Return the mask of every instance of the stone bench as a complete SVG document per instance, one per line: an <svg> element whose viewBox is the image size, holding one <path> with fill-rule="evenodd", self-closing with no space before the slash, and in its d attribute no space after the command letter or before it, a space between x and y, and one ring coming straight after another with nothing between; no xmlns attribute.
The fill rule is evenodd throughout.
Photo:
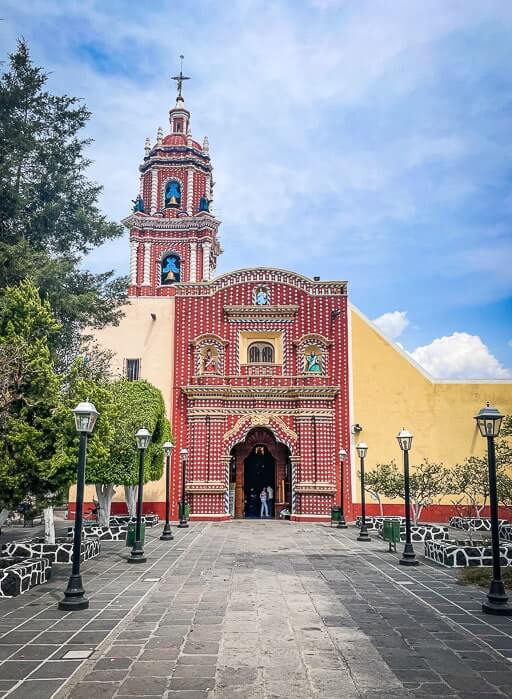
<svg viewBox="0 0 512 699"><path fill-rule="evenodd" d="M453 528L469 531L490 531L491 527L491 523L489 518L465 517L455 516L450 518L449 525ZM509 526L509 521L501 518L498 522L500 529L504 526Z"/></svg>
<svg viewBox="0 0 512 699"><path fill-rule="evenodd" d="M449 530L447 526L424 523L416 525L411 524L411 542L424 542L428 540L449 540ZM401 523L400 528L400 541L405 543L406 537L406 530L405 523ZM383 523L379 523L378 528L378 536L383 538Z"/></svg>
<svg viewBox="0 0 512 699"><path fill-rule="evenodd" d="M2 545L2 555L9 556L16 556L24 558L45 558L49 559L51 563L61 563L68 564L72 562L73 538L57 538L55 544L51 544L45 543L43 538L38 538L8 542ZM96 556L100 553L101 548L100 539L96 536L88 536L82 539L81 546L81 561L84 562Z"/></svg>
<svg viewBox="0 0 512 699"><path fill-rule="evenodd" d="M368 530L374 531L378 531L379 525L385 521L396 520L400 520L400 524L405 524L405 517L379 516L366 516L365 519L366 525ZM362 517L357 515L355 526L360 528L362 524Z"/></svg>
<svg viewBox="0 0 512 699"><path fill-rule="evenodd" d="M136 522L136 518L128 515L112 515L109 520L110 526L124 526ZM145 523L147 527L153 527L158 525L160 520L158 515L154 513L148 513L142 515L142 522L146 522Z"/></svg>
<svg viewBox="0 0 512 699"><path fill-rule="evenodd" d="M464 542L457 542L453 540L444 541L432 540L425 540L425 557L440 565L448 567L471 567L492 566L492 548L490 544L466 541ZM502 542L500 546L501 562L502 566L508 566L512 565L512 544Z"/></svg>
<svg viewBox="0 0 512 699"><path fill-rule="evenodd" d="M36 585L42 584L48 581L51 576L51 562L48 557L36 558L25 558L17 556L2 556L0 559L0 598L11 598L24 593Z"/></svg>
<svg viewBox="0 0 512 699"><path fill-rule="evenodd" d="M97 537L101 541L125 541L128 527L128 524L124 525L103 527L94 523L88 524L84 524L82 532L84 537ZM68 537L74 537L74 527L69 527L67 531Z"/></svg>

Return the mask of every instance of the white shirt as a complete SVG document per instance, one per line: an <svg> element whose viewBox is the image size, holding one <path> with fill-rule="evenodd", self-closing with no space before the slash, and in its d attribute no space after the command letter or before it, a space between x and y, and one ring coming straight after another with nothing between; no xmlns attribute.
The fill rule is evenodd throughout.
<svg viewBox="0 0 512 699"><path fill-rule="evenodd" d="M273 499L273 489L270 485L269 487L268 485L267 490L268 500Z"/></svg>

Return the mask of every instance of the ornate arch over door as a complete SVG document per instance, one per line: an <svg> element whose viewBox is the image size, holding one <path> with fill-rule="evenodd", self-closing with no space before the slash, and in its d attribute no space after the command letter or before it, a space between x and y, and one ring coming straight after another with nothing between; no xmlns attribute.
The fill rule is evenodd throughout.
<svg viewBox="0 0 512 699"><path fill-rule="evenodd" d="M291 491L290 450L284 443L278 440L271 429L261 426L249 428L242 441L236 443L231 450L231 454L234 460L234 472L232 469L232 486L235 490L235 517L242 517L248 515L247 504L248 490L246 481L247 475L247 462L256 455L260 449L261 460L267 462L268 467L269 456L274 462L275 468L272 477L264 476L268 482L261 482L260 487L271 485L274 491L273 497L274 514L278 515L282 508L291 506ZM255 506L259 504L258 499ZM259 493L254 493L258 497Z"/></svg>

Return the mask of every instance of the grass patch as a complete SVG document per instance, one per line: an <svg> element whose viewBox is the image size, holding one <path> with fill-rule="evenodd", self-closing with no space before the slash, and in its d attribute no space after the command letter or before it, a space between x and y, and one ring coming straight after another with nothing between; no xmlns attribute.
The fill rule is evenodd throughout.
<svg viewBox="0 0 512 699"><path fill-rule="evenodd" d="M468 567L458 571L458 582L463 585L476 585L487 589L492 578L492 567ZM506 586L510 589L512 588L512 568L508 567L502 569L502 576Z"/></svg>

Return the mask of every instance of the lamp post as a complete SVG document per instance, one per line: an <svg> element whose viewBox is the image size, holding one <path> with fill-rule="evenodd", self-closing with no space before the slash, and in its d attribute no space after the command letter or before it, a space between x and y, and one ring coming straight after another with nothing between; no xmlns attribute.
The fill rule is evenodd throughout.
<svg viewBox="0 0 512 699"><path fill-rule="evenodd" d="M371 540L367 530L365 514L365 483L364 462L368 448L364 442L360 442L356 447L358 455L360 459L360 470L361 492L361 513L362 519L360 531L357 541L366 542Z"/></svg>
<svg viewBox="0 0 512 699"><path fill-rule="evenodd" d="M338 528L344 529L348 527L345 520L344 511L344 465L346 460L347 454L345 449L341 448L339 451L340 469L340 514L338 524Z"/></svg>
<svg viewBox="0 0 512 699"><path fill-rule="evenodd" d="M475 417L482 436L487 438L487 442L491 523L493 570L493 576L487 596L487 601L482 604L482 610L486 613L496 615L512 616L512 607L508 604L508 600L501 574L498 514L497 482L496 475L495 439L499 434L502 420L504 416L498 410L487 403L486 407L482 408Z"/></svg>
<svg viewBox="0 0 512 699"><path fill-rule="evenodd" d="M160 540L173 540L173 536L170 524L170 462L173 445L170 441L163 443L163 448L166 459L166 509L165 513L166 519L165 524Z"/></svg>
<svg viewBox="0 0 512 699"><path fill-rule="evenodd" d="M181 499L180 516L180 520L178 526L180 528L188 528L189 526L186 516L185 486L186 472L186 468L188 460L188 450L184 447L180 452L181 461L182 465L182 492Z"/></svg>
<svg viewBox="0 0 512 699"><path fill-rule="evenodd" d="M143 563L147 560L144 555L144 551L141 539L141 526L143 498L144 470L144 465L145 453L151 439L151 433L144 427L138 430L135 436L139 453L139 465L138 492L136 516L136 521L135 540L130 555L127 559L128 563Z"/></svg>
<svg viewBox="0 0 512 699"><path fill-rule="evenodd" d="M411 539L410 504L410 491L409 468L409 452L411 448L413 436L411 433L403 428L397 436L398 443L403 452L404 466L405 513L406 527L406 539L402 557L398 563L405 566L414 566L418 565Z"/></svg>
<svg viewBox="0 0 512 699"><path fill-rule="evenodd" d="M59 609L66 611L82 610L89 608L89 601L85 595L80 572L81 556L81 541L82 533L84 488L87 442L87 436L92 433L98 414L94 405L88 400L79 404L73 409L76 429L80 435L77 477L76 510L74 528L73 549L72 570L64 596L58 605Z"/></svg>

